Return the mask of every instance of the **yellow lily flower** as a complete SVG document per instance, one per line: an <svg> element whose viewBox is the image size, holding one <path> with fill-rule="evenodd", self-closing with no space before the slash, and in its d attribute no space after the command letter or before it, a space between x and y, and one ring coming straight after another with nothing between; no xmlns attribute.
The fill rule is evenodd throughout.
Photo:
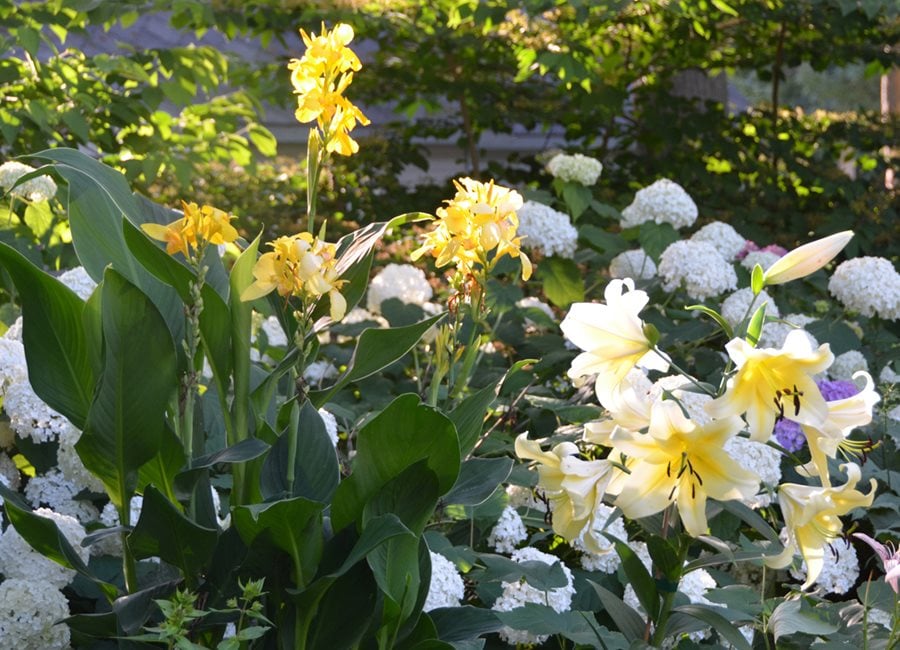
<svg viewBox="0 0 900 650"><path fill-rule="evenodd" d="M560 326L566 338L584 351L574 359L568 373L569 378L576 379L597 373L596 391L601 403L612 400L611 393L634 366L663 371L668 369L668 361L655 351L644 330L644 324L638 315L649 300L646 292L634 289L634 283L631 278L612 280L605 289L604 296L606 303L574 303Z"/></svg>
<svg viewBox="0 0 900 650"><path fill-rule="evenodd" d="M848 475L848 481L841 487L822 487L785 483L779 487L779 501L785 521L788 539L783 553L765 560L767 565L774 568L783 568L790 563L795 552L799 550L807 565L807 579L801 588L806 589L818 578L824 564L825 548L830 542L841 534L843 527L840 517L859 507L867 507L872 504L877 486L875 479L870 479L870 492L866 494L854 489L861 477L861 471L858 465L850 463L840 466Z"/></svg>
<svg viewBox="0 0 900 650"><path fill-rule="evenodd" d="M793 329L788 335L781 349L768 348L758 349L738 337L727 344L726 349L737 368L737 373L728 380L726 391L722 396L708 403L705 408L712 417L717 418L745 414L752 440L766 442L772 434L777 417L786 417L799 423L815 427L824 426L828 411L826 403L812 377L830 366L834 358L827 343L813 351L805 332Z"/></svg>
<svg viewBox="0 0 900 650"><path fill-rule="evenodd" d="M543 451L539 441L528 440L526 432L515 439L515 451L519 458L538 461L539 486L545 493L550 502L553 519L552 525L555 532L568 540L576 539L592 519L611 479L619 470L608 461L604 460L585 461L577 457L579 453L577 446L569 442L560 443L548 452Z"/></svg>
<svg viewBox="0 0 900 650"><path fill-rule="evenodd" d="M867 425L871 422L874 405L881 399L874 387L874 382L868 373L861 371L854 374L854 378L864 377L867 385L857 394L844 399L827 402L827 418L821 427L817 427L801 424L801 429L806 437L811 455L811 467L806 467L807 473L813 468L825 486L831 486L828 472L827 457L835 458L839 449L853 451L868 443L854 443L846 439L853 429Z"/></svg>
<svg viewBox="0 0 900 650"><path fill-rule="evenodd" d="M766 269L763 277L764 285L771 285L780 284L809 275L823 267L835 257L847 244L854 235L853 231L847 230L803 245L787 253Z"/></svg>
<svg viewBox="0 0 900 650"><path fill-rule="evenodd" d="M758 493L760 479L757 475L741 467L723 448L725 443L744 427L739 417L729 417L699 426L684 415L679 405L671 400L659 400L653 404L648 432L644 434L618 427L610 438L615 451L628 457L630 473L624 477L614 503L629 518L641 518L662 511L674 500L686 531L694 537L707 533L706 501L709 497L719 500L746 499Z"/></svg>

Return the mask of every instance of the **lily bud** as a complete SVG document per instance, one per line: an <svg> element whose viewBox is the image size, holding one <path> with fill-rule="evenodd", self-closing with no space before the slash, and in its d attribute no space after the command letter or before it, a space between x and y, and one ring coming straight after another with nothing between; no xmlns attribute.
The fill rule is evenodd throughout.
<svg viewBox="0 0 900 650"><path fill-rule="evenodd" d="M763 282L766 286L784 283L810 275L830 262L846 245L854 235L853 231L847 230L803 245L789 252L774 263L764 273Z"/></svg>

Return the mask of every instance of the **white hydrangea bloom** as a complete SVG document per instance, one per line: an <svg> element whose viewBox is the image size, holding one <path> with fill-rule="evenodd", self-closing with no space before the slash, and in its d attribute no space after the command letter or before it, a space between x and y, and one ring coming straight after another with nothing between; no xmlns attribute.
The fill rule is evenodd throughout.
<svg viewBox="0 0 900 650"><path fill-rule="evenodd" d="M527 532L523 520L514 507L506 506L488 538L487 542L489 546L499 553L511 553L515 551L517 545L527 539Z"/></svg>
<svg viewBox="0 0 900 650"><path fill-rule="evenodd" d="M6 487L14 491L18 491L21 484L21 475L14 461L4 452L0 452L0 481ZM3 499L0 495L0 507L3 503Z"/></svg>
<svg viewBox="0 0 900 650"><path fill-rule="evenodd" d="M585 528L579 536L571 542L572 547L583 552L580 560L582 567L589 571L598 571L609 574L614 572L621 563L619 556L615 549L615 543L608 538L604 533L623 541L627 540L627 532L624 526L624 519L620 517L607 524L615 509L602 503L598 503L590 526ZM600 549L602 553L588 551L584 541L585 535L590 535L594 546Z"/></svg>
<svg viewBox="0 0 900 650"><path fill-rule="evenodd" d="M77 492L87 490L100 494L106 492L101 480L86 469L74 447L83 433L71 424L59 433L59 435L59 446L57 454L57 465L63 476L77 488Z"/></svg>
<svg viewBox="0 0 900 650"><path fill-rule="evenodd" d="M509 505L515 508L524 508L537 511L541 513L546 513L547 507L545 503L537 498L533 489L524 486L514 485L507 485L505 490L507 494Z"/></svg>
<svg viewBox="0 0 900 650"><path fill-rule="evenodd" d="M661 179L637 192L632 203L623 210L621 224L622 228L630 228L646 222L667 223L671 224L674 228L679 229L691 226L696 221L698 214L698 209L692 198L679 184L667 179Z"/></svg>
<svg viewBox="0 0 900 650"><path fill-rule="evenodd" d="M336 418L332 413L321 407L318 412L324 423L326 431L333 445L337 447L338 441L338 427Z"/></svg>
<svg viewBox="0 0 900 650"><path fill-rule="evenodd" d="M67 479L58 468L54 468L45 474L33 476L25 486L24 495L32 507L46 507L62 515L73 517L83 524L99 520L99 512L93 504L87 501L74 499L82 489Z"/></svg>
<svg viewBox="0 0 900 650"><path fill-rule="evenodd" d="M900 320L900 275L889 260L879 257L858 257L843 262L837 267L828 284L829 292L846 307L868 317L876 315L886 320Z"/></svg>
<svg viewBox="0 0 900 650"><path fill-rule="evenodd" d="M734 436L725 443L724 450L743 468L758 475L763 485L763 491L744 503L753 509L768 506L772 501L775 487L780 483L782 475L781 468L782 457L780 452L764 443L755 441L739 436Z"/></svg>
<svg viewBox="0 0 900 650"><path fill-rule="evenodd" d="M9 192L14 196L33 202L47 201L57 194L57 185L49 175L44 175L33 178L12 189L14 184L23 176L34 171L37 168L15 161L10 161L0 165L0 187L5 192Z"/></svg>
<svg viewBox="0 0 900 650"><path fill-rule="evenodd" d="M379 314L375 314L361 307L357 306L347 313L340 323L347 325L360 323L370 321L376 322L381 327L389 327L389 324L387 320Z"/></svg>
<svg viewBox="0 0 900 650"><path fill-rule="evenodd" d="M381 306L384 301L394 297L407 304L420 305L432 299L433 291L423 271L415 266L407 264L396 264L392 263L385 266L370 282L367 294L367 308L372 312L381 313Z"/></svg>
<svg viewBox="0 0 900 650"><path fill-rule="evenodd" d="M24 348L23 344L18 340L6 338L0 338L0 396L2 396L10 385L22 382L27 382L27 365Z"/></svg>
<svg viewBox="0 0 900 650"><path fill-rule="evenodd" d="M855 547L844 538L836 538L824 549L825 559L822 570L814 584L823 588L825 592L841 595L847 593L856 582L859 576L859 562ZM802 558L799 567L790 569L791 576L797 580L805 581L807 574L806 562Z"/></svg>
<svg viewBox="0 0 900 650"><path fill-rule="evenodd" d="M789 333L797 328L786 322L767 322L763 327L757 348L774 348L778 349L782 348ZM813 349L818 348L819 344L816 338L806 330L802 330Z"/></svg>
<svg viewBox="0 0 900 650"><path fill-rule="evenodd" d="M733 267L718 252L713 246L707 243L682 240L670 244L661 255L658 272L663 281L663 290L672 291L682 286L691 299L701 301L721 294L737 287L737 277Z"/></svg>
<svg viewBox="0 0 900 650"><path fill-rule="evenodd" d="M693 604L697 604L712 605L705 595L708 590L716 588L716 582L706 570L702 569L697 569L682 576L678 586L678 591L688 597Z"/></svg>
<svg viewBox="0 0 900 650"><path fill-rule="evenodd" d="M631 278L637 280L648 280L657 276L657 266L653 260L649 257L643 249L635 249L622 252L613 258L609 266L609 274L614 279L620 279Z"/></svg>
<svg viewBox="0 0 900 650"><path fill-rule="evenodd" d="M338 374L338 369L330 362L326 360L319 360L310 364L304 369L303 376L304 380L313 387L318 387L327 381L336 378Z"/></svg>
<svg viewBox="0 0 900 650"><path fill-rule="evenodd" d="M546 303L535 297L526 297L516 301L516 306L521 309L527 309L534 308L539 310L552 319L556 318L552 308Z"/></svg>
<svg viewBox="0 0 900 650"><path fill-rule="evenodd" d="M8 579L20 579L39 582L43 581L59 589L69 584L76 574L75 570L66 568L47 558L31 547L11 524L0 536L0 572ZM73 517L59 514L45 508L39 508L33 513L53 520L60 531L85 563L88 559L89 551L81 543L86 534L81 524Z"/></svg>
<svg viewBox="0 0 900 650"><path fill-rule="evenodd" d="M465 593L465 586L462 578L454 563L440 554L429 551L431 562L431 580L427 597L423 608L425 612L442 607L455 607L460 605Z"/></svg>
<svg viewBox="0 0 900 650"><path fill-rule="evenodd" d="M101 539L92 544L91 549L94 554L101 555L121 556L122 552L121 539L119 534L112 534ZM114 505L110 502L105 505L100 515L100 521L108 528L116 527L120 525L118 513ZM140 495L136 495L131 498L130 503L129 519L130 526L135 526L139 519L144 498Z"/></svg>
<svg viewBox="0 0 900 650"><path fill-rule="evenodd" d="M273 316L268 317L260 323L260 329L264 332L269 346L274 347L283 347L288 345L288 341L287 336L282 327L277 317Z"/></svg>
<svg viewBox="0 0 900 650"><path fill-rule="evenodd" d="M720 221L713 221L703 226L691 236L691 240L707 242L714 246L726 261L733 261L744 248L747 240L730 225Z"/></svg>
<svg viewBox="0 0 900 650"><path fill-rule="evenodd" d="M771 251L760 250L749 252L741 261L741 265L745 268L752 271L757 263L764 271L782 257L776 253Z"/></svg>
<svg viewBox="0 0 900 650"><path fill-rule="evenodd" d="M64 272L58 278L59 281L70 289L82 300L87 301L97 287L97 283L91 278L83 267L79 266Z"/></svg>
<svg viewBox="0 0 900 650"><path fill-rule="evenodd" d="M778 306L768 293L763 289L755 299L751 289L747 287L733 292L722 302L720 312L725 321L734 328L745 318L750 318L755 310L765 303L766 307L766 315L778 317L780 313Z"/></svg>
<svg viewBox="0 0 900 650"><path fill-rule="evenodd" d="M573 258L577 248L578 231L570 222L569 216L546 205L533 201L526 201L522 207L517 212L519 224L516 234L522 238L521 242L522 246L540 250L547 256L555 255L565 258Z"/></svg>
<svg viewBox="0 0 900 650"><path fill-rule="evenodd" d="M22 650L62 650L68 648L70 643L70 631L67 624L58 622L68 617L70 613L67 598L59 589L44 581L12 578L4 580L0 585L0 647Z"/></svg>
<svg viewBox="0 0 900 650"><path fill-rule="evenodd" d="M892 629L894 620L893 616L889 613L879 609L871 608L868 613L868 621L870 625L873 624L879 625L890 630Z"/></svg>
<svg viewBox="0 0 900 650"><path fill-rule="evenodd" d="M865 357L859 350L849 350L836 356L832 364L827 371L828 375L834 380L853 381L853 375L858 371L863 371L868 372L869 368Z"/></svg>
<svg viewBox="0 0 900 650"><path fill-rule="evenodd" d="M567 579L566 586L544 591L536 589L525 581L502 583L503 591L491 608L496 611L510 611L529 603L542 604L550 607L558 613L569 611L575 591L571 570L556 557L542 552L532 547L526 547L513 552L511 559L516 562L539 561L549 565L559 562ZM550 638L546 635L536 635L526 631L503 627L499 632L500 638L510 645L529 643L539 644Z"/></svg>
<svg viewBox="0 0 900 650"><path fill-rule="evenodd" d="M805 314L793 313L784 317L784 320L796 327L803 328L818 320L817 318Z"/></svg>
<svg viewBox="0 0 900 650"><path fill-rule="evenodd" d="M883 383L900 383L900 374L894 371L889 364L883 367L879 375L879 381Z"/></svg>
<svg viewBox="0 0 900 650"><path fill-rule="evenodd" d="M23 319L20 315L3 335L2 338L15 341L22 342L22 335Z"/></svg>
<svg viewBox="0 0 900 650"><path fill-rule="evenodd" d="M547 164L547 170L553 176L567 182L576 182L585 186L595 185L601 174L603 167L602 163L597 159L577 153L570 155L561 153L554 156Z"/></svg>
<svg viewBox="0 0 900 650"><path fill-rule="evenodd" d="M56 439L70 424L66 418L51 408L36 395L28 381L20 381L9 386L4 394L3 407L10 420L10 425L16 434L24 438L30 438L37 443L47 442Z"/></svg>

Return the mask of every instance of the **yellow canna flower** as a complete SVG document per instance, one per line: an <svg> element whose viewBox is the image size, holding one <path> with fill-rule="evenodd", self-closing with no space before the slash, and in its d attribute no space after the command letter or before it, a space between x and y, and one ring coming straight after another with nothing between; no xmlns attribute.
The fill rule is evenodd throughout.
<svg viewBox="0 0 900 650"><path fill-rule="evenodd" d="M787 542L781 554L766 559L766 564L775 568L783 568L790 563L795 552L799 550L807 565L807 579L801 588L806 589L818 578L824 564L825 548L830 542L841 534L843 526L840 517L859 507L867 507L872 504L876 487L876 479L870 479L870 491L866 495L854 489L861 477L861 471L858 465L850 463L840 466L848 475L848 481L841 487L820 487L786 483L778 487L779 500L787 531Z"/></svg>
<svg viewBox="0 0 900 650"><path fill-rule="evenodd" d="M173 255L178 252L190 259L192 252L197 253L207 244L219 245L233 242L238 238L238 231L230 224L233 216L217 208L207 205L200 207L195 203L182 201L183 217L167 225L155 224L142 224L141 228L151 238L165 242L167 253Z"/></svg>
<svg viewBox="0 0 900 650"><path fill-rule="evenodd" d="M874 388L874 382L868 373L861 371L854 374L854 378L865 377L866 385L862 391L848 398L827 402L827 414L825 422L819 427L801 424L801 429L807 439L812 461L806 471L814 470L824 485L829 487L830 481L828 472L827 457L835 458L840 448L851 452L858 451L869 443L850 442L846 439L853 429L867 425L871 422L874 405L879 401L880 397Z"/></svg>
<svg viewBox="0 0 900 650"><path fill-rule="evenodd" d="M566 338L584 351L574 359L568 373L569 377L576 379L597 373L596 388L598 397L604 405L611 400L610 394L634 366L663 371L668 370L668 362L653 347L645 332L645 327L638 314L648 302L648 295L643 291L634 289L634 281L628 278L612 280L603 292L606 303L574 303L560 326Z"/></svg>
<svg viewBox="0 0 900 650"><path fill-rule="evenodd" d="M331 319L335 321L341 320L346 312L346 301L339 291L343 284L336 267L336 246L313 237L310 233L305 232L295 235L281 237L268 244L273 250L260 256L253 269L254 281L241 295L241 301L255 300L275 290L282 296L296 296L305 301L314 301L325 294L329 294Z"/></svg>
<svg viewBox="0 0 900 650"><path fill-rule="evenodd" d="M496 185L492 181L484 183L468 178L462 178L454 181L457 192L454 198L447 201L447 205L437 209L438 224L435 229L425 235L423 245L412 254L411 259L415 261L427 253L435 257L437 266L442 267L452 263L456 265L458 278L463 279L472 274L477 266L489 271L499 258L505 255L521 259L522 277L525 281L531 276L532 268L530 261L520 249L520 239L516 234L519 222L516 212L524 204L521 195L512 189Z"/></svg>
<svg viewBox="0 0 900 650"><path fill-rule="evenodd" d="M720 397L706 404L705 409L714 418L745 414L752 440L766 442L772 434L777 417L786 417L799 423L815 427L822 427L827 419L828 408L812 376L828 368L834 359L829 344L824 344L814 351L805 333L800 330L793 330L788 335L781 349L768 348L756 349L745 340L737 338L727 344L726 349L737 368L737 373L728 380L726 392Z"/></svg>
<svg viewBox="0 0 900 650"><path fill-rule="evenodd" d="M835 257L846 245L854 235L853 231L847 230L803 245L789 252L771 265L765 272L763 276L763 285L769 285L782 284L811 274L823 267Z"/></svg>
<svg viewBox="0 0 900 650"><path fill-rule="evenodd" d="M358 150L358 145L348 134L357 124L368 125L369 121L358 107L353 104L343 95L353 78L353 72L361 69L360 59L347 45L352 41L354 34L352 27L339 22L330 33L323 24L321 35L308 34L301 28L300 33L307 49L301 59L292 59L288 66L291 71L291 81L299 104L294 116L301 123L316 122L323 135L322 139L327 151L349 156Z"/></svg>
<svg viewBox="0 0 900 650"><path fill-rule="evenodd" d="M578 458L579 450L572 442L559 443L549 452L543 452L539 441L528 440L526 432L515 439L515 451L519 458L538 461L539 486L545 493L551 505L554 532L569 540L576 539L593 518L609 483L620 470L606 460L596 460L588 461Z"/></svg>
<svg viewBox="0 0 900 650"><path fill-rule="evenodd" d="M739 417L729 417L700 426L686 417L677 403L671 400L659 400L653 403L647 434L618 427L609 438L614 451L628 457L630 474L623 477L614 503L627 517L640 518L662 511L674 500L686 531L694 537L707 533L706 501L709 497L719 500L745 499L754 496L759 488L759 477L739 465L722 447L744 427Z"/></svg>

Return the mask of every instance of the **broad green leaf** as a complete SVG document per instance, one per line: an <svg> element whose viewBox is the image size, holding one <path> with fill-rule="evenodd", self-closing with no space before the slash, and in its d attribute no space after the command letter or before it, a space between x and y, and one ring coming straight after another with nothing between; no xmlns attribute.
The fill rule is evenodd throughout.
<svg viewBox="0 0 900 650"><path fill-rule="evenodd" d="M156 600L169 597L181 580L172 580L156 584L136 592L122 596L114 602L112 608L118 623L126 634L136 634L153 614L159 611Z"/></svg>
<svg viewBox="0 0 900 650"><path fill-rule="evenodd" d="M380 489L410 466L423 459L438 479L438 494L444 494L450 490L455 482L459 471L459 445L453 422L437 410L421 403L417 395L408 394L398 397L360 430L357 440L357 452L350 477L342 481L336 492L332 509L332 520L335 530L339 530L360 517L366 504Z"/></svg>
<svg viewBox="0 0 900 650"><path fill-rule="evenodd" d="M840 627L826 619L825 613L818 611L807 602L805 598L801 597L796 599L783 601L775 609L769 619L769 627L777 643L780 637L796 633L801 633L813 635L826 635L835 633Z"/></svg>
<svg viewBox="0 0 900 650"><path fill-rule="evenodd" d="M624 603L622 599L595 582L588 580L600 599L605 609L617 624L619 629L624 635L628 641L636 641L643 638L645 627L645 623L641 615L628 605Z"/></svg>
<svg viewBox="0 0 900 650"><path fill-rule="evenodd" d="M488 385L467 397L457 405L449 415L456 427L459 439L460 453L464 456L470 453L481 435L486 412L496 396L499 385Z"/></svg>
<svg viewBox="0 0 900 650"><path fill-rule="evenodd" d="M128 537L127 542L135 557L139 559L156 556L180 569L185 576L197 576L209 562L216 545L218 530L201 526L188 518L154 486L149 486L144 493L140 517L134 529Z"/></svg>
<svg viewBox="0 0 900 650"><path fill-rule="evenodd" d="M523 579L536 589L542 591L564 587L567 583L567 578L559 562L550 565L541 561L534 561L516 562L503 556L485 553L477 553L478 561L486 567L483 580L495 582L517 582Z"/></svg>
<svg viewBox="0 0 900 650"><path fill-rule="evenodd" d="M301 497L272 502L238 506L232 510L233 523L237 528L241 537L248 546L261 536L266 535L268 542L289 554L293 560L295 569L302 573L293 577L299 587L305 587L316 572L321 558L323 540L322 525L322 511L326 505Z"/></svg>
<svg viewBox="0 0 900 650"><path fill-rule="evenodd" d="M461 606L435 609L428 612L438 632L439 638L449 642L463 641L476 638L489 633L497 631L502 625L494 611L489 609L470 606Z"/></svg>
<svg viewBox="0 0 900 650"><path fill-rule="evenodd" d="M91 402L95 379L83 318L84 302L62 283L41 271L15 250L4 244L0 244L0 262L15 283L22 304L23 322L23 340L31 385L38 396L54 409L65 416L77 427L83 428Z"/></svg>
<svg viewBox="0 0 900 650"><path fill-rule="evenodd" d="M52 225L54 220L54 216L47 201L39 203L29 203L25 209L24 220L26 225L30 228L37 239L43 238L47 233Z"/></svg>
<svg viewBox="0 0 900 650"><path fill-rule="evenodd" d="M391 539L402 536L415 537L412 533L394 513L386 513L367 520L358 539L352 549L347 554L343 562L339 568L329 575L333 577L338 577L349 571L352 566L363 559L380 545Z"/></svg>
<svg viewBox="0 0 900 650"><path fill-rule="evenodd" d="M656 535L652 535L647 538L647 546L655 569L658 569L669 583L670 591L675 591L683 573L682 568L683 563L679 560L677 550L674 546L678 544L677 538L674 540L668 540Z"/></svg>
<svg viewBox="0 0 900 650"><path fill-rule="evenodd" d="M67 568L72 569L94 582L101 590L110 601L119 594L116 587L101 580L93 574L52 519L36 514L29 509L20 507L14 494L9 494L4 485L0 491L5 499L4 509L9 522L28 544L38 553Z"/></svg>
<svg viewBox="0 0 900 650"><path fill-rule="evenodd" d="M537 267L537 278L543 282L543 290L548 299L555 305L562 308L566 308L574 302L584 301L584 286L582 273L573 260L553 256L544 259Z"/></svg>
<svg viewBox="0 0 900 650"><path fill-rule="evenodd" d="M511 458L502 457L500 458L472 458L462 463L458 479L452 489L444 498L444 503L474 506L482 503L487 500L500 484L507 479L512 469L513 462Z"/></svg>
<svg viewBox="0 0 900 650"><path fill-rule="evenodd" d="M268 500L301 496L314 501L329 503L340 480L340 471L334 446L329 438L322 417L307 400L299 410L296 432L291 432L289 428L282 432L268 454L262 467L261 486L263 497Z"/></svg>
<svg viewBox="0 0 900 650"><path fill-rule="evenodd" d="M725 639L737 650L751 650L751 646L733 623L719 612L712 608L705 606L692 604L674 607L673 611L682 613L702 621L713 628L717 633Z"/></svg>
<svg viewBox="0 0 900 650"><path fill-rule="evenodd" d="M191 469L210 468L218 464L232 464L255 459L266 453L271 447L258 438L248 438L237 444L207 455L193 459L191 463Z"/></svg>
<svg viewBox="0 0 900 650"><path fill-rule="evenodd" d="M622 560L622 565L629 582L633 587L640 603L648 613L651 619L655 619L659 610L659 596L656 584L649 572L640 559L628 545L621 542L616 542L616 551Z"/></svg>
<svg viewBox="0 0 900 650"><path fill-rule="evenodd" d="M562 197L571 214L573 222L577 220L593 202L593 196L591 190L578 182L565 182L562 186Z"/></svg>
<svg viewBox="0 0 900 650"><path fill-rule="evenodd" d="M532 603L528 603L523 606L507 612L496 611L497 618L504 624L515 629L526 630L534 634L549 635L561 634L582 644L589 644L595 647L602 647L598 642L598 634L602 634L601 629L593 618L593 614L574 611L570 611L558 613L548 606ZM617 647L624 647L624 637Z"/></svg>
<svg viewBox="0 0 900 650"><path fill-rule="evenodd" d="M629 249L631 245L619 235L608 232L594 225L586 224L579 227L579 239L597 251L611 256Z"/></svg>
<svg viewBox="0 0 900 650"><path fill-rule="evenodd" d="M379 591L371 571L365 563L354 562L347 570L339 576L328 579L327 588L316 600L314 607L308 607L306 602L301 600L297 605L301 615L309 620L307 643L306 647L312 650L332 650L336 648L352 648L357 646L374 619Z"/></svg>
<svg viewBox="0 0 900 650"><path fill-rule="evenodd" d="M112 269L108 269L104 278L102 293L102 316L104 339L104 369L81 436L76 447L84 465L103 482L112 501L118 506L131 497L136 483L138 469L159 451L169 399L176 387L176 362L174 346L165 322L150 300L137 288ZM153 372L147 372L148 360L152 360Z"/></svg>
<svg viewBox="0 0 900 650"><path fill-rule="evenodd" d="M184 326L183 304L174 291L160 282L138 262L125 243L122 225L123 216L133 224L139 225L146 220L141 206L132 193L125 178L120 173L77 150L62 147L41 152L34 157L55 162L53 169L68 182L68 215L75 249L79 259L89 275L98 283L102 278L106 267L111 264L127 280L138 287L150 298L164 318L175 341L183 338Z"/></svg>
<svg viewBox="0 0 900 650"><path fill-rule="evenodd" d="M639 231L639 242L641 247L654 261L658 263L661 254L668 246L679 239L679 235L673 226L667 223L659 224L651 221L641 224Z"/></svg>
<svg viewBox="0 0 900 650"><path fill-rule="evenodd" d="M415 324L405 327L382 329L367 329L360 335L346 371L339 377L334 385L327 389L310 393L310 398L317 407L321 407L336 392L352 382L366 378L399 360L416 344L425 332L443 318L445 314L439 314Z"/></svg>

